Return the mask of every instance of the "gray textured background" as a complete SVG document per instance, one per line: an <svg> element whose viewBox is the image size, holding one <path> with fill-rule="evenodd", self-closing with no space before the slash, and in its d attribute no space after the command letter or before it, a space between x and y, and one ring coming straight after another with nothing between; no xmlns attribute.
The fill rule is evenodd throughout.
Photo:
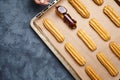
<svg viewBox="0 0 120 80"><path fill-rule="evenodd" d="M31 28L29 24L32 17L44 8L46 7L44 6L39 6L34 3L33 0L0 0L0 80L74 80L73 78L69 73L57 59L53 54L43 42L36 34Z"/></svg>

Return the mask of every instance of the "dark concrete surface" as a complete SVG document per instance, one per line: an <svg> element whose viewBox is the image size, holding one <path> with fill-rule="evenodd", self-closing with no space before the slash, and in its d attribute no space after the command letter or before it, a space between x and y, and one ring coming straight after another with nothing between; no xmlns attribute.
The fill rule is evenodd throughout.
<svg viewBox="0 0 120 80"><path fill-rule="evenodd" d="M44 6L39 6L34 3L33 0L0 0L0 80L74 80L74 79L64 67L53 54L43 42L36 34L31 28L29 24L31 19L40 11L44 8L46 7Z"/></svg>

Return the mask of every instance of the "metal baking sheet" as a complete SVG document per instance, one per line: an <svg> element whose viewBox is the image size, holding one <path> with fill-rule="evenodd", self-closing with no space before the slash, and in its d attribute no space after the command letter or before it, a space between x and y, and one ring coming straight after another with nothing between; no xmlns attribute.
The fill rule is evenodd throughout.
<svg viewBox="0 0 120 80"><path fill-rule="evenodd" d="M31 26L33 29L40 37L53 52L57 57L70 72L75 78L77 80L81 79L86 80L90 80L90 79L86 73L85 71L85 67L87 65L91 65L102 78L104 80L119 80L120 78L120 61L112 52L109 47L109 43L112 41L114 41L120 44L120 28L117 28L111 21L103 12L103 7L108 4L112 6L119 15L120 15L120 7L113 1L115 0L105 0L103 5L99 6L98 6L91 0L81 0L85 5L88 9L90 12L90 17L89 19L85 19L80 16L76 11L69 3L67 0L56 0L59 2L52 7L50 6L45 10L41 12L31 20ZM116 67L119 71L119 73L116 77L112 77L107 71L100 63L97 59L96 56L96 54L100 51L101 51L107 55L110 60ZM68 27L63 21L55 12L55 7L61 5L67 8L68 12L77 22L77 28L73 30ZM43 18L47 18L51 20L57 28L65 37L65 41L62 43L58 43L54 37L46 30L42 23ZM92 18L96 18L105 28L110 34L111 36L111 40L110 40L107 42L106 42L100 38L100 36L90 27L89 22L89 20ZM86 60L87 62L85 66L80 66L78 65L66 50L65 51L64 45L67 41L71 42L75 47L81 54ZM82 40L78 38L77 33L77 32L79 29L83 29L95 42L97 46L97 50L93 51L93 52L89 50Z"/></svg>

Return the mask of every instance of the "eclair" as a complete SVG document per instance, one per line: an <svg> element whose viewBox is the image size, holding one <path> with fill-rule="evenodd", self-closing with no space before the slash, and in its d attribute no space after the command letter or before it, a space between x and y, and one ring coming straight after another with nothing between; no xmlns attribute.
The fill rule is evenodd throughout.
<svg viewBox="0 0 120 80"><path fill-rule="evenodd" d="M60 16L63 20L71 29L75 29L76 27L76 25L77 21L76 21L67 13L67 9L65 7L61 6L57 6L56 8L56 12L58 16Z"/></svg>

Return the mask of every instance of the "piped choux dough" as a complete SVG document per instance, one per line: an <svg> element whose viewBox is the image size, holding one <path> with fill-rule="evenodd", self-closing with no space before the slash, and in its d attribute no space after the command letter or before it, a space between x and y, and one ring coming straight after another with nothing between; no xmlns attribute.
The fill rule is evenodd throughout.
<svg viewBox="0 0 120 80"><path fill-rule="evenodd" d="M90 66L86 66L85 69L85 71L87 74L91 79L92 80L102 80L102 79L94 69Z"/></svg>
<svg viewBox="0 0 120 80"><path fill-rule="evenodd" d="M83 58L80 54L70 42L66 42L65 47L65 48L67 51L73 58L78 64L82 66L86 64L86 59L85 61L84 56Z"/></svg>
<svg viewBox="0 0 120 80"><path fill-rule="evenodd" d="M84 4L79 0L68 0L68 1L75 9L83 18L89 18L90 17L90 13Z"/></svg>
<svg viewBox="0 0 120 80"><path fill-rule="evenodd" d="M112 7L113 6L108 5L106 6L105 6L103 10L104 12L110 19L116 26L120 28L120 17Z"/></svg>
<svg viewBox="0 0 120 80"><path fill-rule="evenodd" d="M96 55L101 64L105 67L110 74L110 75L114 77L115 76L117 76L119 72L118 71L116 67L115 67L104 53L100 52Z"/></svg>
<svg viewBox="0 0 120 80"><path fill-rule="evenodd" d="M109 32L101 25L103 24L100 24L98 20L94 18L92 18L89 22L89 24L98 34L102 39L106 41L110 40L111 37Z"/></svg>
<svg viewBox="0 0 120 80"><path fill-rule="evenodd" d="M97 49L97 47L95 43L91 38L92 37L88 36L84 30L80 29L81 30L78 30L77 34L79 38L83 40L83 41L87 46L89 49L93 51Z"/></svg>
<svg viewBox="0 0 120 80"><path fill-rule="evenodd" d="M117 43L113 41L109 43L110 48L116 56L120 59L120 45L117 44Z"/></svg>
<svg viewBox="0 0 120 80"><path fill-rule="evenodd" d="M104 3L104 0L93 0L96 4L100 6L101 5Z"/></svg>
<svg viewBox="0 0 120 80"><path fill-rule="evenodd" d="M63 42L65 38L61 32L60 34L60 32L49 19L45 18L43 21L43 24L46 29L52 34L59 43Z"/></svg>

